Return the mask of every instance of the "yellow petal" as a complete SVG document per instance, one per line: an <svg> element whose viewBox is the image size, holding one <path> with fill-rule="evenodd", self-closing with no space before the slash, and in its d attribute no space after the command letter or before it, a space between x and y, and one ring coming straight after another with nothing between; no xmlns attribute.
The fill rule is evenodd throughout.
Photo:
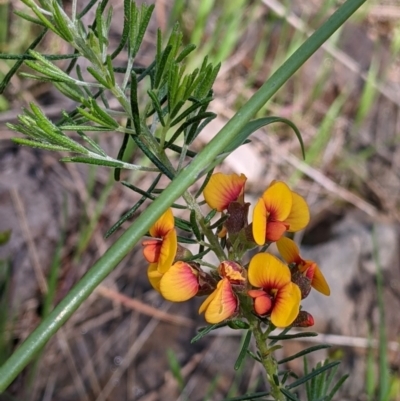
<svg viewBox="0 0 400 401"><path fill-rule="evenodd" d="M204 197L206 202L211 208L221 212L229 207L229 203L239 200L244 191L244 186L247 179L244 174L239 175L233 174L228 175L221 173L217 173L212 175L203 192Z"/></svg>
<svg viewBox="0 0 400 401"><path fill-rule="evenodd" d="M197 271L188 264L182 261L178 261L170 267L170 269L162 276L160 283L160 291L164 298L173 302L182 302L192 298L197 294L199 287L198 276Z"/></svg>
<svg viewBox="0 0 400 401"><path fill-rule="evenodd" d="M148 268L147 273L148 278L150 283L154 289L160 292L160 281L163 275L158 271L158 264L156 263L151 263Z"/></svg>
<svg viewBox="0 0 400 401"><path fill-rule="evenodd" d="M331 295L330 294L330 288L323 274L318 266L317 266L315 270L313 278L311 283L312 287L321 293L327 296Z"/></svg>
<svg viewBox="0 0 400 401"><path fill-rule="evenodd" d="M269 290L278 290L291 282L291 276L289 268L280 261L279 259L272 255L267 253L259 253L252 258L249 265L248 274L249 282L254 286L263 288Z"/></svg>
<svg viewBox="0 0 400 401"><path fill-rule="evenodd" d="M254 240L257 244L261 246L265 244L265 240L267 227L267 223L268 213L266 209L265 204L262 198L260 198L254 208L253 213L252 231Z"/></svg>
<svg viewBox="0 0 400 401"><path fill-rule="evenodd" d="M271 322L277 327L286 327L293 323L299 312L301 297L301 292L298 286L291 282L285 286L278 291L276 296L275 301L271 315Z"/></svg>
<svg viewBox="0 0 400 401"><path fill-rule="evenodd" d="M158 269L161 274L165 273L172 265L176 255L177 249L177 239L176 230L172 229L165 236L162 241L158 263Z"/></svg>
<svg viewBox="0 0 400 401"><path fill-rule="evenodd" d="M152 237L163 238L168 232L174 228L174 217L171 208L169 208L156 222L149 230L150 234Z"/></svg>
<svg viewBox="0 0 400 401"><path fill-rule="evenodd" d="M219 323L226 319L230 317L237 311L237 306L238 300L233 292L229 279L225 278L218 282L216 290L208 297L210 298L212 296L211 300L206 299L201 306L199 311L200 313L205 310L205 319L208 323L213 324ZM205 306L202 305L206 304Z"/></svg>
<svg viewBox="0 0 400 401"><path fill-rule="evenodd" d="M276 244L279 252L282 258L289 264L294 263L298 264L302 262L298 248L294 241L286 237L283 237L277 241Z"/></svg>
<svg viewBox="0 0 400 401"><path fill-rule="evenodd" d="M288 231L295 232L300 230L306 227L310 219L310 215L308 206L304 198L292 191L292 206L290 212L285 221L285 223L289 223L289 227Z"/></svg>
<svg viewBox="0 0 400 401"><path fill-rule="evenodd" d="M269 218L276 221L284 221L288 217L292 207L292 192L288 186L285 183L278 181L272 183L269 187L264 193L262 197L264 201L266 208L270 215Z"/></svg>

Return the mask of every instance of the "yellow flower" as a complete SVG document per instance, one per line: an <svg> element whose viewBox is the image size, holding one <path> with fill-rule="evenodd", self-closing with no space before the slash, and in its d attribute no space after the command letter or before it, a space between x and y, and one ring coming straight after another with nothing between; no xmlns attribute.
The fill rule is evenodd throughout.
<svg viewBox="0 0 400 401"><path fill-rule="evenodd" d="M142 245L144 246L143 251L144 256L148 262L157 264L157 270L162 274L166 272L172 265L176 255L177 249L177 238L176 231L174 227L174 217L171 209L168 209L156 222L149 230L150 234L154 239L143 241Z"/></svg>
<svg viewBox="0 0 400 401"><path fill-rule="evenodd" d="M295 264L300 272L306 276L311 280L311 286L324 295L329 296L330 294L330 289L328 284L319 267L314 261L302 259L298 248L294 241L286 237L282 237L276 244L280 254L285 261L289 264Z"/></svg>
<svg viewBox="0 0 400 401"><path fill-rule="evenodd" d="M199 289L199 272L186 262L178 261L172 265L166 273L164 273L160 279L159 287L161 293L165 299L174 302L183 302L195 296Z"/></svg>
<svg viewBox="0 0 400 401"><path fill-rule="evenodd" d="M291 281L291 274L289 268L278 259L270 254L266 253L259 253L252 258L249 265L248 274L249 282L258 289L248 290L248 294L254 301L253 305L256 313L262 316L270 316L271 322L278 327L286 327L292 324L299 312L301 297L301 293L299 287Z"/></svg>
<svg viewBox="0 0 400 401"><path fill-rule="evenodd" d="M261 246L268 242L274 242L280 239L286 231L293 232L301 230L308 224L310 216L308 207L304 199L299 195L291 190L285 183L278 181L274 181L264 193L255 206L253 213L253 221L252 226L253 236L256 243Z"/></svg>
<svg viewBox="0 0 400 401"><path fill-rule="evenodd" d="M244 174L239 175L233 174L228 175L221 173L217 173L212 175L203 192L206 203L213 209L215 209L220 212L227 209L230 203L234 202L238 202L243 204L244 190L245 183L247 179Z"/></svg>
<svg viewBox="0 0 400 401"><path fill-rule="evenodd" d="M226 319L230 317L237 311L238 307L238 300L232 289L231 283L228 278L224 278L218 282L217 287L205 300L200 307L199 313L205 312L205 319L208 323L213 324L219 323Z"/></svg>

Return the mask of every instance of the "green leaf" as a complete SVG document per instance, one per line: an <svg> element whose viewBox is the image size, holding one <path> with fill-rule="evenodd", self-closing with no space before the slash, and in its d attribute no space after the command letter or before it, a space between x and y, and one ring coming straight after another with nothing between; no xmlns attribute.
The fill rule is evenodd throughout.
<svg viewBox="0 0 400 401"><path fill-rule="evenodd" d="M80 107L77 107L76 109L81 115L85 117L89 120L99 124L101 126L103 126L104 122L105 121L97 116L99 115L95 115L84 109Z"/></svg>
<svg viewBox="0 0 400 401"><path fill-rule="evenodd" d="M200 241L202 240L202 236L199 228L197 223L195 210L191 210L190 213L190 221L192 230L197 240Z"/></svg>
<svg viewBox="0 0 400 401"><path fill-rule="evenodd" d="M284 388L280 388L280 391L285 395L288 400L295 401L300 401L297 397L297 396L291 393L286 389Z"/></svg>
<svg viewBox="0 0 400 401"><path fill-rule="evenodd" d="M140 116L138 104L137 92L138 90L138 82L136 74L132 71L131 75L130 94L130 98L131 110L134 128L137 135L140 135L141 131Z"/></svg>
<svg viewBox="0 0 400 401"><path fill-rule="evenodd" d="M24 60L20 58L13 66L10 70L5 76L3 80L0 85L0 96L4 91L6 87L21 65L23 64ZM41 41L47 32L47 28L46 28L39 34L29 46L24 55L28 55L30 50L34 49Z"/></svg>
<svg viewBox="0 0 400 401"><path fill-rule="evenodd" d="M340 363L339 361L335 361L325 365L319 368L314 370L307 375L286 386L286 389L291 389L300 385L317 376L321 374L325 371L331 369Z"/></svg>
<svg viewBox="0 0 400 401"><path fill-rule="evenodd" d="M125 167L124 163L120 163L117 161L112 161L101 159L86 157L66 157L61 159L60 160L60 161L65 162L71 162L88 164L108 167L119 168L117 167L123 168Z"/></svg>
<svg viewBox="0 0 400 401"><path fill-rule="evenodd" d="M150 186L145 192L146 196L142 196L142 198L131 208L106 232L105 237L106 238L107 238L113 234L122 224L134 215L134 214L145 201L148 197L147 195L151 193L157 185L162 176L162 174L158 174L151 185Z"/></svg>
<svg viewBox="0 0 400 401"><path fill-rule="evenodd" d="M147 92L152 101L153 106L156 111L160 122L163 127L165 127L165 123L164 119L163 114L159 100L155 92L151 90L148 90Z"/></svg>
<svg viewBox="0 0 400 401"><path fill-rule="evenodd" d="M93 67L89 66L88 68L87 66L87 71L102 85L106 88L109 89L113 88L112 87L108 81L107 83L107 79L102 76L100 72L96 71Z"/></svg>
<svg viewBox="0 0 400 401"><path fill-rule="evenodd" d="M47 143L21 138L12 138L12 141L17 144L20 145L43 149L53 151L70 151L71 149L64 147Z"/></svg>
<svg viewBox="0 0 400 401"><path fill-rule="evenodd" d="M228 147L224 153L226 154L232 152L243 144L250 134L258 130L263 127L273 123L283 123L288 125L292 128L296 135L299 141L301 147L303 158L305 158L305 153L303 141L300 132L293 122L285 118L272 116L251 121L245 125L245 126L241 131L235 138Z"/></svg>
<svg viewBox="0 0 400 401"><path fill-rule="evenodd" d="M178 217L175 217L175 225L182 230L187 232L192 233L192 227L191 222L188 221Z"/></svg>
<svg viewBox="0 0 400 401"><path fill-rule="evenodd" d="M237 359L234 365L234 370L238 370L242 364L244 359L246 356L247 352L250 342L252 334L251 330L248 330L245 336Z"/></svg>
<svg viewBox="0 0 400 401"><path fill-rule="evenodd" d="M190 114L199 108L205 105L208 105L213 99L213 97L208 97L198 102L194 103L193 105L188 108L172 121L170 125L172 127L180 122Z"/></svg>
<svg viewBox="0 0 400 401"><path fill-rule="evenodd" d="M169 57L172 50L172 46L167 46L163 52L158 63L156 63L156 71L154 83L154 86L156 89L159 88L164 72L166 69L167 62Z"/></svg>
<svg viewBox="0 0 400 401"><path fill-rule="evenodd" d="M13 13L21 18L26 20L32 23L45 27L45 25L42 21L31 16L23 12L16 10L14 10Z"/></svg>
<svg viewBox="0 0 400 401"><path fill-rule="evenodd" d="M300 352L288 357L282 359L277 362L279 364L285 363L287 362L295 359L313 352L318 350L330 348L331 346L328 344L322 344L314 346L313 346L301 351Z"/></svg>
<svg viewBox="0 0 400 401"><path fill-rule="evenodd" d="M275 336L273 335L268 336L268 339L273 340L278 340L276 341L284 340L288 340L300 338L309 337L314 337L318 336L318 333L314 332L298 332L300 333L292 334L284 334Z"/></svg>
<svg viewBox="0 0 400 401"><path fill-rule="evenodd" d="M241 396L231 398L222 400L223 401L249 401L267 396L271 395L270 394L269 392L257 392L259 393L248 394Z"/></svg>
<svg viewBox="0 0 400 401"><path fill-rule="evenodd" d="M97 117L103 121L103 125L110 127L115 129L119 127L119 125L107 112L103 110L93 98L90 98L89 100L92 111Z"/></svg>
<svg viewBox="0 0 400 401"><path fill-rule="evenodd" d="M83 91L79 88L80 87L69 82L68 83L62 82L54 82L53 80L53 85L64 95L69 98L75 101L80 103L84 97Z"/></svg>
<svg viewBox="0 0 400 401"><path fill-rule="evenodd" d="M111 56L107 54L106 59L106 64L109 76L109 83L111 86L115 86L115 76L113 67L112 62Z"/></svg>
<svg viewBox="0 0 400 401"><path fill-rule="evenodd" d="M169 141L164 145L164 149L168 147L173 143L176 141L176 140L181 134L183 132L190 126L197 123L196 128L199 122L205 118L209 118L210 117L215 118L217 114L210 112L205 112L195 116L189 119L178 128L173 135ZM189 138L187 138L186 143L189 143Z"/></svg>
<svg viewBox="0 0 400 401"><path fill-rule="evenodd" d="M124 0L124 10L123 29L120 42L118 46L111 55L111 59L114 59L121 52L125 45L128 40L129 36L131 21L131 0Z"/></svg>
<svg viewBox="0 0 400 401"><path fill-rule="evenodd" d="M187 57L192 51L196 49L196 45L192 44L190 44L186 46L176 58L176 62L178 63L182 61L183 61L183 59Z"/></svg>
<svg viewBox="0 0 400 401"><path fill-rule="evenodd" d="M122 160L129 140L129 134L125 134L123 138L123 141L120 148L117 156L117 160ZM114 177L115 181L120 181L120 174L121 170L120 168L116 168L114 172Z"/></svg>
<svg viewBox="0 0 400 401"><path fill-rule="evenodd" d="M58 29L58 33L63 39L69 43L73 43L73 36L69 27L68 24L71 24L71 22L57 1L53 0L52 3L54 20Z"/></svg>
<svg viewBox="0 0 400 401"><path fill-rule="evenodd" d="M114 131L114 128L107 127L103 126L81 125L62 125L58 127L61 129L59 130L66 131L72 131L74 132L79 130L80 131L101 132L105 132Z"/></svg>
<svg viewBox="0 0 400 401"><path fill-rule="evenodd" d="M210 325L204 328L200 329L198 334L191 340L191 344L192 344L198 341L210 332L219 328L223 327L227 325L227 322L223 322L221 323Z"/></svg>

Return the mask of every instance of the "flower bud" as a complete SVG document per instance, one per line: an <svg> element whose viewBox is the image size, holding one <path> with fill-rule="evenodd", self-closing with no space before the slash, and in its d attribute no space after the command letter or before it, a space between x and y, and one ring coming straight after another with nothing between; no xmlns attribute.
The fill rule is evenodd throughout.
<svg viewBox="0 0 400 401"><path fill-rule="evenodd" d="M309 313L305 311L300 311L297 317L293 323L292 326L295 327L309 327L314 325L314 320L313 316Z"/></svg>
<svg viewBox="0 0 400 401"><path fill-rule="evenodd" d="M298 270L294 268L291 272L291 281L296 284L297 284L300 289L301 293L301 297L302 299L306 298L309 294L311 289L311 283L312 281L305 275Z"/></svg>

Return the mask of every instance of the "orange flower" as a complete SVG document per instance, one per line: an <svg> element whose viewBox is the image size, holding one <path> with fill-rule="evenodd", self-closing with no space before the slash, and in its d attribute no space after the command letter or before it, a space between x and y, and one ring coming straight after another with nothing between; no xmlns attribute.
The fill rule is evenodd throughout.
<svg viewBox="0 0 400 401"><path fill-rule="evenodd" d="M164 274L171 266L175 258L177 250L177 238L176 231L174 227L174 217L171 209L168 209L156 222L149 230L150 234L154 239L143 241L142 245L144 246L143 253L146 260L152 264L156 262L159 273Z"/></svg>
<svg viewBox="0 0 400 401"><path fill-rule="evenodd" d="M299 271L306 276L311 280L311 286L326 296L330 296L330 289L328 284L319 267L314 261L302 259L298 248L294 241L286 237L282 237L276 244L280 254L285 261L289 264L295 264Z"/></svg>
<svg viewBox="0 0 400 401"><path fill-rule="evenodd" d="M170 267L168 271L160 278L159 288L161 293L165 299L174 302L183 302L195 296L199 289L199 272L186 262L178 261Z"/></svg>
<svg viewBox="0 0 400 401"><path fill-rule="evenodd" d="M228 278L224 278L218 282L217 287L205 300L200 307L199 313L205 312L205 319L208 323L213 324L219 323L226 319L230 317L237 311L238 307L238 300L232 289L231 283Z"/></svg>
<svg viewBox="0 0 400 401"><path fill-rule="evenodd" d="M244 203L243 199L244 197L244 188L247 177L243 174L240 175L234 174L227 175L222 173L217 173L212 175L203 192L206 203L213 209L215 209L220 212L227 209L230 203L235 202Z"/></svg>
<svg viewBox="0 0 400 401"><path fill-rule="evenodd" d="M255 206L253 213L253 224L252 229L255 242L259 245L263 245L267 242L274 242L280 239L285 231L294 232L302 229L309 223L309 210L305 201L301 196L294 192L284 183L280 181L274 181L264 193Z"/></svg>
<svg viewBox="0 0 400 401"><path fill-rule="evenodd" d="M270 315L271 322L278 327L286 327L292 324L299 312L301 297L301 293L299 287L291 281L291 274L289 268L278 259L270 254L266 253L259 253L252 258L249 265L248 274L249 282L258 289L248 290L248 295L254 299L254 309L257 314L262 316L266 315Z"/></svg>

